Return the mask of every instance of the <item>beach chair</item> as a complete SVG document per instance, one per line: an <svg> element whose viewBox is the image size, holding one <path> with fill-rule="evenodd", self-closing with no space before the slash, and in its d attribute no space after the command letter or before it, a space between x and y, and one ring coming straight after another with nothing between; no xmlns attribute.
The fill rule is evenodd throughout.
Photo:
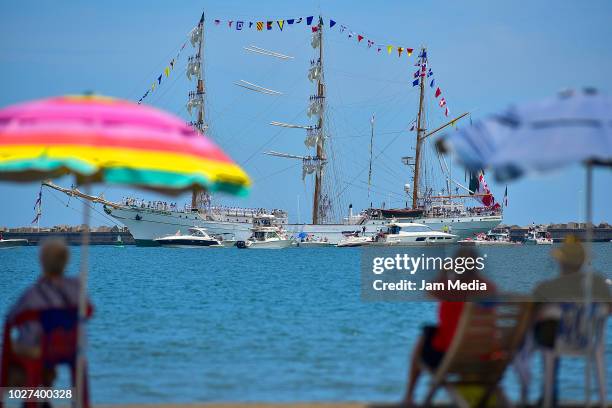
<svg viewBox="0 0 612 408"><path fill-rule="evenodd" d="M564 356L581 357L585 359L585 386L590 392L591 367L595 368L595 375L598 383L599 401L601 407L606 407L606 399L605 358L604 354L605 342L605 326L609 311L609 304L599 303L591 303L588 307L584 304L578 303L560 303L561 315L553 349L543 349L542 353L544 362L544 407L552 407L554 403L554 393L558 360ZM590 393L586 393L586 404L590 403Z"/></svg>
<svg viewBox="0 0 612 408"><path fill-rule="evenodd" d="M532 302L517 301L466 303L463 310L454 338L438 368L434 370L429 369L432 376L430 386L424 401L424 406L430 406L438 390L442 388L448 393L453 405L461 408L497 406L511 406L499 384L507 367L511 363L525 336L531 316Z"/></svg>
<svg viewBox="0 0 612 408"><path fill-rule="evenodd" d="M14 318L5 322L2 349L2 358L0 368L0 387L9 387L8 368L15 365L22 369L25 377L25 383L21 387L42 387L44 371L62 365L68 365L70 369L73 389L76 385L76 365L78 328L78 312L75 307L69 308L53 308L41 310L31 310L20 313ZM38 351L35 356L28 356L21 353L16 353L14 349L11 334L17 327L28 324L34 322L38 323L42 329L42 334ZM87 372L85 367L84 374L84 391L80 407L89 407ZM25 407L31 407L38 406L36 402L26 402ZM4 396L0 394L0 407L2 407ZM89 309L88 316L92 315Z"/></svg>

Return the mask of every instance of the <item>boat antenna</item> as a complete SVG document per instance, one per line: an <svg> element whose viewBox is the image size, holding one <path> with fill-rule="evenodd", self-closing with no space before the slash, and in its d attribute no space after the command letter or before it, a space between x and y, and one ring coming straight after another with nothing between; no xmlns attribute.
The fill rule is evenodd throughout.
<svg viewBox="0 0 612 408"><path fill-rule="evenodd" d="M414 209L418 208L418 195L419 187L420 165L420 159L422 144L424 138L423 135L426 130L424 122L424 114L423 110L424 102L424 93L425 89L424 85L425 81L424 75L426 71L425 66L427 62L426 48L423 46L419 55L420 77L419 106L417 118L416 142L414 166L413 189L412 206Z"/></svg>
<svg viewBox="0 0 612 408"><path fill-rule="evenodd" d="M374 129L375 117L373 113L370 121L371 125L371 135L369 153L369 163L368 184L368 198L370 198L371 179L372 175L372 161L373 147Z"/></svg>

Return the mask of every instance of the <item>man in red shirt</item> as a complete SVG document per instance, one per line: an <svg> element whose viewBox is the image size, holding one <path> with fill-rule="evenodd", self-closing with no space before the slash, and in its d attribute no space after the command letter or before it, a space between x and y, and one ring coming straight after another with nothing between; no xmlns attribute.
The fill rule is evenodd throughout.
<svg viewBox="0 0 612 408"><path fill-rule="evenodd" d="M417 342L412 353L408 383L406 394L403 402L405 406L413 406L414 392L424 365L432 370L438 367L452 342L465 304L463 300L470 299L473 295L482 296L481 292L476 293L455 291L450 293L448 290L442 293L438 291L429 293L439 301L438 310L438 324L424 326L422 335ZM440 281L447 281L451 276L466 282L477 280L487 283L487 293L495 292L495 286L480 275L476 268L471 268L462 273L456 273L452 271L441 271ZM477 259L478 253L470 248L460 248L455 255L455 259L462 258L468 258Z"/></svg>

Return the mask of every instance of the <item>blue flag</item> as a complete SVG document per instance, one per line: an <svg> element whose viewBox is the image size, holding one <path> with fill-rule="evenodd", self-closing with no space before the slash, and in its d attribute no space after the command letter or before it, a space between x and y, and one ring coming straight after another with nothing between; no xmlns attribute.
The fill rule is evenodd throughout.
<svg viewBox="0 0 612 408"><path fill-rule="evenodd" d="M433 88L435 83L435 79L432 79L430 83L430 87Z"/></svg>
<svg viewBox="0 0 612 408"><path fill-rule="evenodd" d="M332 28L335 24L336 26L336 22L335 21L330 19L330 28Z"/></svg>
<svg viewBox="0 0 612 408"><path fill-rule="evenodd" d="M420 70L417 70L413 75L414 78L418 78L420 74Z"/></svg>
<svg viewBox="0 0 612 408"><path fill-rule="evenodd" d="M412 84L414 85L412 86L418 86L419 84L419 79L417 78L418 79L414 80Z"/></svg>
<svg viewBox="0 0 612 408"><path fill-rule="evenodd" d="M311 25L313 20L313 16L308 16L306 19L306 23L307 25Z"/></svg>
<svg viewBox="0 0 612 408"><path fill-rule="evenodd" d="M163 75L159 75L158 79L157 77L158 83L159 84L161 84L162 76Z"/></svg>

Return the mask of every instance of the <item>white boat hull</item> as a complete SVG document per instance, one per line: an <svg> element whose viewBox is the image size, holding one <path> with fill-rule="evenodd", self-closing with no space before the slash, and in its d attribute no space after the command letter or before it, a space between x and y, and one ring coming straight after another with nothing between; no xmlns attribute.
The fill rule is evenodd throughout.
<svg viewBox="0 0 612 408"><path fill-rule="evenodd" d="M27 246L29 243L27 239L1 239L0 242L0 249L9 248L11 248L23 246Z"/></svg>
<svg viewBox="0 0 612 408"><path fill-rule="evenodd" d="M248 241L246 248L251 249L279 249L288 248L292 246L293 242L292 240L277 240L275 241Z"/></svg>
<svg viewBox="0 0 612 408"><path fill-rule="evenodd" d="M191 227L195 226L204 227L211 235L224 234L233 234L236 240L246 241L250 237L252 224L248 222L222 221L206 220L200 214L162 211L149 209L138 209L129 207L111 208L107 207L106 212L128 228L136 241L140 245L154 244L153 240L158 237L174 234L180 230L183 234ZM296 235L302 232L316 236L321 239L325 239L332 244L336 244L344 238L343 232L356 232L361 234L365 225L366 235L374 236L392 220L369 220L364 225L348 224L287 224L283 227L290 235ZM424 224L437 231L442 231L447 227L449 232L461 238L466 238L478 233L484 233L496 227L502 220L502 216L473 216L469 217L441 218L428 218L410 219L409 222L416 222Z"/></svg>

